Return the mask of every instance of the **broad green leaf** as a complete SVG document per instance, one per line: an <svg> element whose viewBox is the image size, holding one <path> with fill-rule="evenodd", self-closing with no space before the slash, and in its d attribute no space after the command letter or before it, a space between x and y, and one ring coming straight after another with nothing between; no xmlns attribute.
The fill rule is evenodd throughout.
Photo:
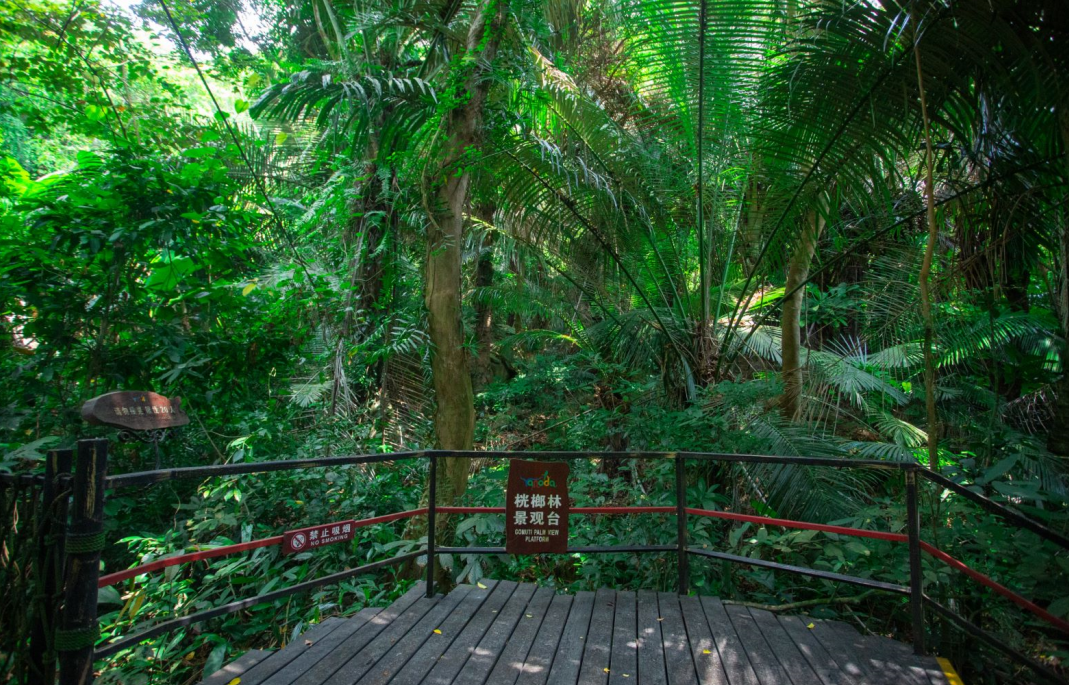
<svg viewBox="0 0 1069 685"><path fill-rule="evenodd" d="M86 105L85 112L88 119L93 122L99 122L107 117L107 111L102 107L95 105Z"/></svg>
<svg viewBox="0 0 1069 685"><path fill-rule="evenodd" d="M145 282L146 287L160 291L168 291L173 290L185 275L195 270L196 266L193 260L188 257L175 257L156 262L150 275Z"/></svg>

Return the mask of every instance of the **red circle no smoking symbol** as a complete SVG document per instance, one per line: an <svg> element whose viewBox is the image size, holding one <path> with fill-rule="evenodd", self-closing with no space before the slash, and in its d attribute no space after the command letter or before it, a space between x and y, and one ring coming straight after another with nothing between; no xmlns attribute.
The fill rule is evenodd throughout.
<svg viewBox="0 0 1069 685"><path fill-rule="evenodd" d="M290 546L292 550L300 550L305 546L307 542L307 536L303 533L296 533L290 540Z"/></svg>

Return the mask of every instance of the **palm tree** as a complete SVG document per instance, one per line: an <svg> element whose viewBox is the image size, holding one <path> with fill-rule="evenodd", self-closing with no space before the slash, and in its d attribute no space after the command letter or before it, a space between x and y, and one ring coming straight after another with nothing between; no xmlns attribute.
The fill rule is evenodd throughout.
<svg viewBox="0 0 1069 685"><path fill-rule="evenodd" d="M858 387L903 404L885 375L917 367L901 363L903 349L929 350L926 398L937 399L934 370L945 347L908 311L879 354L804 349L798 334L805 287L835 264L940 208L940 223L957 201L991 192L1019 198L1021 174L1043 172L1042 160L1060 145L1049 116L1027 117L1038 106L1051 113L1064 101L1065 88L1052 68L1065 58L1047 39L1055 27L1054 5L1036 8L1011 0L950 6L942 2L880 3L666 0L623 0L569 14L559 7L546 15L572 17L574 30L496 5L492 13L443 5L434 26L375 16L363 23L346 61L265 93L256 110L297 117L315 109L322 126L334 120L408 157L398 172L419 183L427 225L427 305L438 411L437 443L470 448L473 411L461 315L462 252L471 186L497 202L496 222L588 304L594 316L569 318L569 338L615 361L660 370L667 396L697 400L702 387L761 364L779 365L786 381L781 409L791 417L812 416L803 368L810 369L814 388L836 387L840 397L855 397ZM1013 145L1004 147L997 170L971 153L996 101ZM370 57L385 25L405 48L388 60ZM511 78L493 89L494 59L504 47ZM852 241L846 249L826 260L821 235ZM920 189L914 170L930 165L940 179ZM935 447L937 421L929 414L927 437ZM433 82L440 105L421 95ZM390 97L367 97L372 82Z"/></svg>

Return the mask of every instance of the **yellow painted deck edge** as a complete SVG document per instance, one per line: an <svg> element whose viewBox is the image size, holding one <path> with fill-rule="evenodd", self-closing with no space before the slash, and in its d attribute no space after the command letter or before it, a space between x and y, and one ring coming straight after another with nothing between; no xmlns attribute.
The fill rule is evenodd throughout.
<svg viewBox="0 0 1069 685"><path fill-rule="evenodd" d="M949 685L965 685L948 659L941 657L937 657L937 660L942 670L948 681Z"/></svg>

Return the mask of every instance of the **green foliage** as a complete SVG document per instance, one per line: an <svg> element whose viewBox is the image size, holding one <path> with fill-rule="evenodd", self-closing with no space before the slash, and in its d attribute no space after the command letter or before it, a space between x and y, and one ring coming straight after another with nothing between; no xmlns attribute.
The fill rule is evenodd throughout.
<svg viewBox="0 0 1069 685"><path fill-rule="evenodd" d="M164 465L179 466L426 448L435 443L435 405L424 287L427 227L441 186L470 178L458 318L480 372L476 379L476 448L574 450L592 454L572 465L575 505L673 505L674 473L670 462L597 460L605 449L775 454L922 461L933 436L944 473L1061 531L1068 529L1064 460L1044 444L1069 426L1054 397L1065 392L1069 327L1064 159L1067 45L1053 2L885 3L647 0L578 4L510 2L498 57L483 65L488 4L169 2L224 111L216 111L154 2L141 2L134 16L105 3L0 2L0 471L38 469L44 451L108 431L81 424L80 403L108 390L148 388L182 398L194 421L162 446ZM109 496L104 570L112 571L182 552L268 537L297 526L413 509L421 500L425 471L411 464L221 479ZM361 530L355 542L288 558L275 548L168 569L100 593L106 636L416 548L420 529L386 524ZM248 648L283 645L310 623L394 599L411 579L389 571L262 606L146 643L109 661L103 681L190 682ZM905 528L900 481L851 469L694 465L687 471L687 501L694 506L899 532ZM945 493L924 491L924 538L1059 615L1068 615L1065 554ZM902 584L906 582L905 548L893 543L691 517L689 536L700 547ZM855 618L875 633L908 635L908 606L898 599L869 593L843 605L841 585L696 559L690 568L697 591L771 605L817 599L813 615ZM443 557L457 582L493 577L529 580L564 589L675 587L674 555L574 555L550 558ZM1063 639L931 558L924 565L928 591L1051 665L1068 658ZM938 242L933 267L937 426L927 424L918 277L925 241L920 74L934 139ZM781 417L787 293L785 274L811 212L826 221L801 296L802 411ZM572 544L662 544L676 535L672 516L575 517ZM475 75L490 86L478 138L449 169L439 163ZM1015 677L940 625L929 636L941 651L971 664L978 682ZM497 461L473 470L464 503L499 507L506 470ZM457 545L500 545L500 515L455 518ZM147 450L116 444L112 473L148 468Z"/></svg>
<svg viewBox="0 0 1069 685"><path fill-rule="evenodd" d="M194 492L180 494L185 501L176 508L185 519L182 526L163 536L156 534L171 512L138 493L108 499L109 532L124 551L106 562L105 571L119 569L131 562L142 563L178 553L265 538L287 529L352 518L364 518L414 508L418 500L406 484L422 476L406 467L381 471L348 469L210 480L199 485ZM262 548L247 554L168 568L163 573L148 574L101 592L101 622L104 635L121 635L147 620L160 620L245 598L398 553L399 523L359 529L354 541L292 556L281 556L279 547ZM212 672L247 644L285 645L310 624L330 615L352 615L362 607L390 601L404 590L408 582L384 583L382 577L357 577L337 585L321 588L306 595L267 604L202 625L196 632L178 631L161 644L149 643L116 656L103 682L136 682L164 676L175 679L188 678L196 667ZM123 528L136 510L141 512L136 529ZM163 519L146 516L146 505Z"/></svg>

